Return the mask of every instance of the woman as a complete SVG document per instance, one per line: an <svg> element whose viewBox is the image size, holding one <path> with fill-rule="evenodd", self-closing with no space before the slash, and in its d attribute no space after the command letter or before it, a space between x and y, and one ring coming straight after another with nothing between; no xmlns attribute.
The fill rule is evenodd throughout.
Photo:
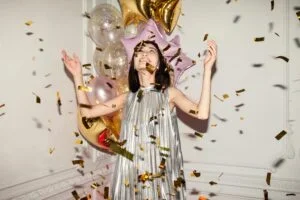
<svg viewBox="0 0 300 200"><path fill-rule="evenodd" d="M157 44L152 41L142 41L135 48L134 55L131 61L128 78L130 91L122 94L102 104L93 105L90 109L85 106L79 108L82 115L88 118L96 117L109 114L123 108L123 116L119 141L127 141L122 147L133 154L133 159L131 160L123 156L118 155L111 187L110 188L110 198L115 199L186 199L183 169L183 161L176 115L174 107L176 106L186 113L196 118L204 120L208 118L210 109L211 83L211 78L212 68L216 60L217 52L215 41L208 41L208 53L204 61L204 70L202 86L202 90L199 103L191 102L180 90L170 86L170 76L168 70L168 66ZM81 66L79 58L74 54L72 59L63 50L62 57L65 65L69 72L73 75L76 91L78 104L89 104L88 98L84 91L78 90L78 86L83 85Z"/></svg>

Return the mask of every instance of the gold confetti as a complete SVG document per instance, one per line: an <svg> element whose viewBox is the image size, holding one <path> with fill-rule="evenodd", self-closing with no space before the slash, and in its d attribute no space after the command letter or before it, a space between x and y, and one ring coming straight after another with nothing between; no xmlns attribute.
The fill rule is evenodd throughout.
<svg viewBox="0 0 300 200"><path fill-rule="evenodd" d="M208 37L208 34L206 33L203 39L203 41L206 41Z"/></svg>
<svg viewBox="0 0 300 200"><path fill-rule="evenodd" d="M86 63L88 64L83 64L82 67L87 69L91 69L91 63Z"/></svg>
<svg viewBox="0 0 300 200"><path fill-rule="evenodd" d="M100 186L97 182L94 182L91 186L91 188L96 189Z"/></svg>
<svg viewBox="0 0 300 200"><path fill-rule="evenodd" d="M44 87L44 88L48 88L52 86L52 84L49 84Z"/></svg>
<svg viewBox="0 0 300 200"><path fill-rule="evenodd" d="M83 141L80 139L76 139L75 142L75 144L83 144Z"/></svg>
<svg viewBox="0 0 300 200"><path fill-rule="evenodd" d="M108 66L110 65L104 64L104 68L107 69L112 69L112 67Z"/></svg>
<svg viewBox="0 0 300 200"><path fill-rule="evenodd" d="M209 184L212 185L216 185L217 183L213 181L210 181Z"/></svg>
<svg viewBox="0 0 300 200"><path fill-rule="evenodd" d="M5 106L5 104L1 104L0 107L1 108Z"/></svg>
<svg viewBox="0 0 300 200"><path fill-rule="evenodd" d="M159 168L164 169L166 168L165 163L166 159L164 158L162 158L161 163L160 162Z"/></svg>
<svg viewBox="0 0 300 200"><path fill-rule="evenodd" d="M128 178L127 177L124 181L124 185L127 187L131 186L130 185Z"/></svg>
<svg viewBox="0 0 300 200"><path fill-rule="evenodd" d="M211 127L216 127L218 125L216 124L212 124Z"/></svg>
<svg viewBox="0 0 300 200"><path fill-rule="evenodd" d="M26 35L31 36L29 35L33 35L33 32L26 32Z"/></svg>
<svg viewBox="0 0 300 200"><path fill-rule="evenodd" d="M102 48L96 47L96 50L102 52L104 50Z"/></svg>
<svg viewBox="0 0 300 200"><path fill-rule="evenodd" d="M297 17L299 20L300 22L300 11L297 11L296 13Z"/></svg>
<svg viewBox="0 0 300 200"><path fill-rule="evenodd" d="M78 160L72 160L73 165L79 164L83 169L84 167L84 160L80 159Z"/></svg>
<svg viewBox="0 0 300 200"><path fill-rule="evenodd" d="M59 92L56 93L57 99L57 103L59 115L61 115L61 104L62 106Z"/></svg>
<svg viewBox="0 0 300 200"><path fill-rule="evenodd" d="M159 148L161 149L159 150L170 151L170 148L160 146Z"/></svg>
<svg viewBox="0 0 300 200"><path fill-rule="evenodd" d="M74 133L77 138L80 134L78 132L74 132Z"/></svg>
<svg viewBox="0 0 300 200"><path fill-rule="evenodd" d="M240 117L240 120L244 120L244 117Z"/></svg>
<svg viewBox="0 0 300 200"><path fill-rule="evenodd" d="M80 199L80 197L75 189L73 192L72 190L72 195L76 200Z"/></svg>
<svg viewBox="0 0 300 200"><path fill-rule="evenodd" d="M253 40L256 42L260 42L264 41L264 37L257 37Z"/></svg>
<svg viewBox="0 0 300 200"><path fill-rule="evenodd" d="M87 92L91 92L92 90L92 88L91 87L79 85L78 87L78 91L79 90Z"/></svg>
<svg viewBox="0 0 300 200"><path fill-rule="evenodd" d="M197 136L202 138L203 137L203 133L197 132L193 133Z"/></svg>
<svg viewBox="0 0 300 200"><path fill-rule="evenodd" d="M30 20L26 22L25 21L25 25L30 26L33 24L33 21Z"/></svg>
<svg viewBox="0 0 300 200"><path fill-rule="evenodd" d="M271 12L274 8L274 0L272 0L271 3Z"/></svg>
<svg viewBox="0 0 300 200"><path fill-rule="evenodd" d="M109 187L105 187L104 190L104 199L108 199L109 191Z"/></svg>
<svg viewBox="0 0 300 200"><path fill-rule="evenodd" d="M109 147L111 151L124 157L132 161L133 161L133 157L134 155L130 152L125 149L125 148L123 149L118 142L111 140L113 139L108 138L105 140L109 145Z"/></svg>
<svg viewBox="0 0 300 200"><path fill-rule="evenodd" d="M223 102L223 99L220 98L216 95L214 95L214 97Z"/></svg>
<svg viewBox="0 0 300 200"><path fill-rule="evenodd" d="M266 182L269 186L270 185L271 175L271 173L269 172L267 173Z"/></svg>
<svg viewBox="0 0 300 200"><path fill-rule="evenodd" d="M55 148L49 148L49 154L52 154L54 152Z"/></svg>
<svg viewBox="0 0 300 200"><path fill-rule="evenodd" d="M278 56L274 58L277 59L281 59L287 62L289 62L289 58L288 58L284 56Z"/></svg>
<svg viewBox="0 0 300 200"><path fill-rule="evenodd" d="M146 63L146 70L151 74L153 74L156 68L156 67L150 64L151 63Z"/></svg>
<svg viewBox="0 0 300 200"><path fill-rule="evenodd" d="M174 179L174 186L175 188L180 187L183 185L185 185L185 181L182 177L178 177L175 181Z"/></svg>
<svg viewBox="0 0 300 200"><path fill-rule="evenodd" d="M162 51L164 52L168 50L171 46L169 43L165 48L164 47Z"/></svg>
<svg viewBox="0 0 300 200"><path fill-rule="evenodd" d="M139 90L137 96L138 99L136 100L139 102L141 102L143 95L143 90Z"/></svg>
<svg viewBox="0 0 300 200"><path fill-rule="evenodd" d="M200 177L201 173L196 171L197 170L193 170L193 172L191 174L192 177Z"/></svg>
<svg viewBox="0 0 300 200"><path fill-rule="evenodd" d="M91 18L89 13L87 12L86 12L82 14L82 16L87 18L90 19Z"/></svg>
<svg viewBox="0 0 300 200"><path fill-rule="evenodd" d="M112 108L116 108L116 104L112 104Z"/></svg>
<svg viewBox="0 0 300 200"><path fill-rule="evenodd" d="M34 93L33 93L36 97L36 103L40 104L41 102L41 98L39 96Z"/></svg>
<svg viewBox="0 0 300 200"><path fill-rule="evenodd" d="M245 89L239 89L241 90L237 90L235 91L237 96L240 94L238 93L241 93L245 91Z"/></svg>
<svg viewBox="0 0 300 200"><path fill-rule="evenodd" d="M181 48L178 48L177 52L170 58L169 62L170 64L172 60L173 60L181 54Z"/></svg>
<svg viewBox="0 0 300 200"><path fill-rule="evenodd" d="M263 190L264 194L264 200L268 200L268 191L267 190Z"/></svg>
<svg viewBox="0 0 300 200"><path fill-rule="evenodd" d="M229 98L229 95L227 94L223 94L223 99L225 99Z"/></svg>
<svg viewBox="0 0 300 200"><path fill-rule="evenodd" d="M284 130L282 130L282 131L274 137L278 140L279 140L288 133Z"/></svg>
<svg viewBox="0 0 300 200"><path fill-rule="evenodd" d="M189 110L189 113L194 114L198 114L198 111L196 110L191 110L193 109Z"/></svg>

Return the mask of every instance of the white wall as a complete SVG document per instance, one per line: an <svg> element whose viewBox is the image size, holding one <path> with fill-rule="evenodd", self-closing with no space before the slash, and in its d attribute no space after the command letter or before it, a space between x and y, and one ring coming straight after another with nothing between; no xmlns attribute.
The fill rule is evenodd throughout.
<svg viewBox="0 0 300 200"><path fill-rule="evenodd" d="M212 113L205 136L201 139L193 139L187 136L195 130L203 131L205 123L194 120L179 112L181 137L184 156L189 199L197 199L200 193L206 195L213 192L217 195L211 199L263 199L263 189L269 190L269 197L273 199L298 199L300 194L300 159L299 130L300 108L299 104L300 92L299 49L293 39L299 36L299 23L294 10L294 6L300 6L297 0L275 1L275 9L271 11L270 1L233 1L227 5L225 1L209 0L196 1L185 0L182 5L184 16L180 16L178 23L183 29L176 28L172 35L180 34L183 50L192 58L199 61L197 54L203 46L202 40L205 33L209 33L209 38L217 41L219 51L217 65L217 71L214 76L212 93L220 97L226 93L230 96L223 102L212 96ZM71 193L73 184L86 186L76 190L82 194L88 191L89 183L98 176L111 172L102 166L110 162L110 158L95 153L87 144L83 145L76 154L73 131L77 131L75 115L75 97L72 83L64 71L60 56L60 50L64 48L81 56L83 64L92 61L93 44L85 35L86 21L80 14L90 9L96 4L104 1L58 1L18 0L7 1L1 0L0 5L1 16L0 47L0 60L2 67L0 83L0 105L5 102L5 107L0 108L0 114L6 112L0 119L1 159L0 172L0 199L12 198L19 199L72 199ZM191 77L203 69L198 65L188 70L183 76L179 86L186 95L195 100L199 99L201 84L201 76ZM85 170L86 176L81 176L71 162L74 157L86 150L91 155ZM56 104L56 91L60 92L62 103L62 116L58 115ZM274 137L283 129L289 133L278 142ZM279 158L284 158L285 162L278 168L272 167L273 162ZM271 187L265 183L266 172L272 172ZM194 178L189 175L195 169L201 172L201 178ZM272 57L280 55L290 58L289 63ZM265 36L265 41L261 43L254 43L253 38ZM40 96L43 103L36 104L33 92ZM272 85L281 84L287 86L288 90L282 90ZM235 91L243 88L247 90L239 96L235 96ZM260 69L252 67L252 63L264 63ZM245 104L237 113L234 106L241 103ZM35 23L30 27L23 25L28 19ZM269 22L274 22L274 30L269 32ZM47 150L51 147L55 147L54 153L50 156ZM42 128L36 128L35 118L42 124ZM193 188L200 192L196 195L189 195ZM297 197L286 197L286 193L296 193ZM119 8L117 0L107 1ZM240 15L240 21L233 23L235 15ZM209 181L219 182L217 186L209 186ZM213 115L228 119L223 123ZM95 178L87 173L94 170ZM195 150L195 146L201 147L203 151ZM31 36L25 35L29 31L34 32ZM43 38L44 42L39 42L37 38ZM43 88L49 84L53 85L49 88ZM39 52L39 48L43 48L44 52ZM239 130L243 130L243 135L239 134ZM49 72L51 76L45 77ZM31 75L34 70L36 75Z"/></svg>

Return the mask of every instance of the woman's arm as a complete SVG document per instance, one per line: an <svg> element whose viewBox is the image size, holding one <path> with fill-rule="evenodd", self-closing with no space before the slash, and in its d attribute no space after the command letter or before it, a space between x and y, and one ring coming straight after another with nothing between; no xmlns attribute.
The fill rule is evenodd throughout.
<svg viewBox="0 0 300 200"><path fill-rule="evenodd" d="M87 118L91 118L107 115L123 108L128 94L127 92L116 97L101 104L96 105L92 106L79 105L79 108L82 116Z"/></svg>
<svg viewBox="0 0 300 200"><path fill-rule="evenodd" d="M62 58L66 68L72 74L74 82L77 100L78 108L82 116L89 118L98 117L104 115L106 115L114 112L122 108L123 108L127 95L127 93L124 93L102 104L96 105L91 105L88 99L87 95L85 91L79 89L79 86L84 86L83 82L82 71L81 63L78 57L74 54L73 53L73 58L68 55L64 49L62 52Z"/></svg>
<svg viewBox="0 0 300 200"><path fill-rule="evenodd" d="M200 97L200 100L198 104L190 100L179 90L173 87L169 88L170 101L180 108L183 111L191 116L195 117L199 119L204 119L202 120L208 119L210 110L211 96L211 80L212 68L215 62L217 53L215 41L208 41L208 53L209 53L205 59L204 64L204 72L203 76L202 89Z"/></svg>

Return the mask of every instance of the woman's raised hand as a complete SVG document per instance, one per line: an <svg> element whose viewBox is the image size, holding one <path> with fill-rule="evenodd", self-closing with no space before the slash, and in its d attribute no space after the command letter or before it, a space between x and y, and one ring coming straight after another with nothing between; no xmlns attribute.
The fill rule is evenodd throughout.
<svg viewBox="0 0 300 200"><path fill-rule="evenodd" d="M204 61L204 65L205 69L211 69L215 62L217 57L217 46L215 41L211 40L210 40L207 42L208 46L208 50L207 48L206 56Z"/></svg>
<svg viewBox="0 0 300 200"><path fill-rule="evenodd" d="M78 56L74 53L73 56L73 58L68 55L65 50L62 50L62 59L65 65L65 66L68 70L73 76L73 77L80 76L82 74L82 70L81 63Z"/></svg>

